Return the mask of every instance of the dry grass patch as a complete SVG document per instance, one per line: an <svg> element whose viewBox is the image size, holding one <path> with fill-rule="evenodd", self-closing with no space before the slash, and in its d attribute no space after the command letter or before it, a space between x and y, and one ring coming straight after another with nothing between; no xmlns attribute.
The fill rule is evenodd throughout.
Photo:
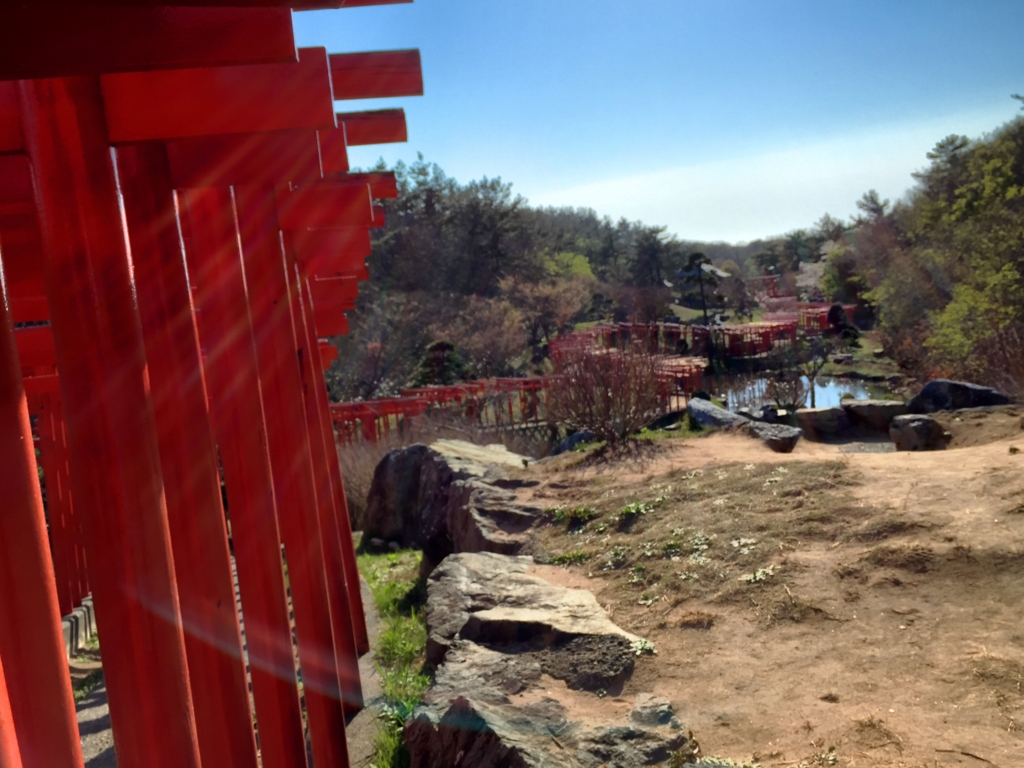
<svg viewBox="0 0 1024 768"><path fill-rule="evenodd" d="M587 519L568 532L563 523L546 526L538 534L538 548L549 562L584 562L579 553L587 553L585 568L614 582L624 601L650 605L658 601L676 605L690 598L749 605L769 623L782 620L802 621L820 615L820 610L786 594L780 585L782 575L796 567L786 556L802 541L839 542L872 511L856 504L848 490L857 482L842 462L792 462L782 466L771 464L731 464L703 470L677 470L649 480L638 493L637 486L615 487L572 490L572 505L586 504ZM765 595L778 591L782 598L765 602Z"/></svg>

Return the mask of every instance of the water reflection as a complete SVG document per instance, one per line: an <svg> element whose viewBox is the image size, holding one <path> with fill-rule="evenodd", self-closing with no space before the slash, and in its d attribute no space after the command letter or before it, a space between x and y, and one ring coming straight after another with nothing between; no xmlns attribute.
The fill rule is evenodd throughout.
<svg viewBox="0 0 1024 768"><path fill-rule="evenodd" d="M718 378L712 382L709 390L714 396L724 395L729 410L734 411L742 407L754 408L772 402L765 392L768 379L764 377L737 376ZM816 408L825 408L839 406L844 395L858 399L880 398L889 392L885 385L853 380L822 377L817 377L814 389L814 402ZM803 406L810 407L811 399L809 394ZM808 385L807 377L803 377L804 386Z"/></svg>

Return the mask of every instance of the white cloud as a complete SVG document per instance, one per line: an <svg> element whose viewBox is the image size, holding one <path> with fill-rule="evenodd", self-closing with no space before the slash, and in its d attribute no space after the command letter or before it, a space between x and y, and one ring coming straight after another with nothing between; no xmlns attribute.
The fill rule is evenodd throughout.
<svg viewBox="0 0 1024 768"><path fill-rule="evenodd" d="M685 165L559 189L532 189L516 184L534 205L562 205L590 207L603 214L667 226L670 231L685 239L746 241L812 225L825 211L843 218L856 212L855 203L867 189L876 188L883 197L900 198L914 182L910 174L926 165L925 153L950 132L978 136L1014 116L1012 108L947 116L921 123L891 126L870 132L714 162Z"/></svg>

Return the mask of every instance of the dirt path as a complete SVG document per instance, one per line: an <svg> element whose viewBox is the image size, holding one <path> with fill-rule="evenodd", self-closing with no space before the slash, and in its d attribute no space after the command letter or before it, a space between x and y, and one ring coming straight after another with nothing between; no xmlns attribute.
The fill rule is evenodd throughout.
<svg viewBox="0 0 1024 768"><path fill-rule="evenodd" d="M1011 453L1011 446L1024 448L1024 436L957 450L929 453L877 453L803 441L791 455L778 455L744 436L716 435L687 441L667 441L641 460L550 471L545 484L524 493L540 504L593 504L601 515L587 526L592 531L628 499L661 494L663 499L631 530L572 535L551 526L539 535L539 545L552 552L586 550L589 562L568 569L546 566L567 584L591 588L621 626L653 641L659 654L640 663L623 693L624 700L644 691L668 697L708 754L758 761L764 766L824 765L921 768L947 765L1024 767L1024 454ZM688 539L698 528L709 533L706 550L696 551L698 566L687 565ZM762 583L740 582L736 575L771 565ZM631 554L612 570L607 564L616 547ZM681 542L683 558L661 555Z"/></svg>

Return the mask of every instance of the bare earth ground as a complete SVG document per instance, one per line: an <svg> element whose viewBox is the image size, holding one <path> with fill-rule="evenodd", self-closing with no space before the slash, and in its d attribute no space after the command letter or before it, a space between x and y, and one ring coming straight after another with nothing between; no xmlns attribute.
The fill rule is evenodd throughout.
<svg viewBox="0 0 1024 768"><path fill-rule="evenodd" d="M1019 411L942 418L955 437L949 451L926 453L857 452L858 447L801 442L792 455L775 454L750 438L724 434L654 443L638 458L605 461L573 455L537 467L529 474L542 485L520 490L523 499L554 508L592 507L598 515L573 533L564 522L544 525L536 535L537 555L575 554L583 564L535 566L563 584L591 589L621 626L654 642L658 655L642 658L620 697L560 691L580 713L625 709L638 692L667 696L706 754L776 766L1024 766L1024 439ZM632 501L651 505L631 520L620 521L619 510Z"/></svg>

